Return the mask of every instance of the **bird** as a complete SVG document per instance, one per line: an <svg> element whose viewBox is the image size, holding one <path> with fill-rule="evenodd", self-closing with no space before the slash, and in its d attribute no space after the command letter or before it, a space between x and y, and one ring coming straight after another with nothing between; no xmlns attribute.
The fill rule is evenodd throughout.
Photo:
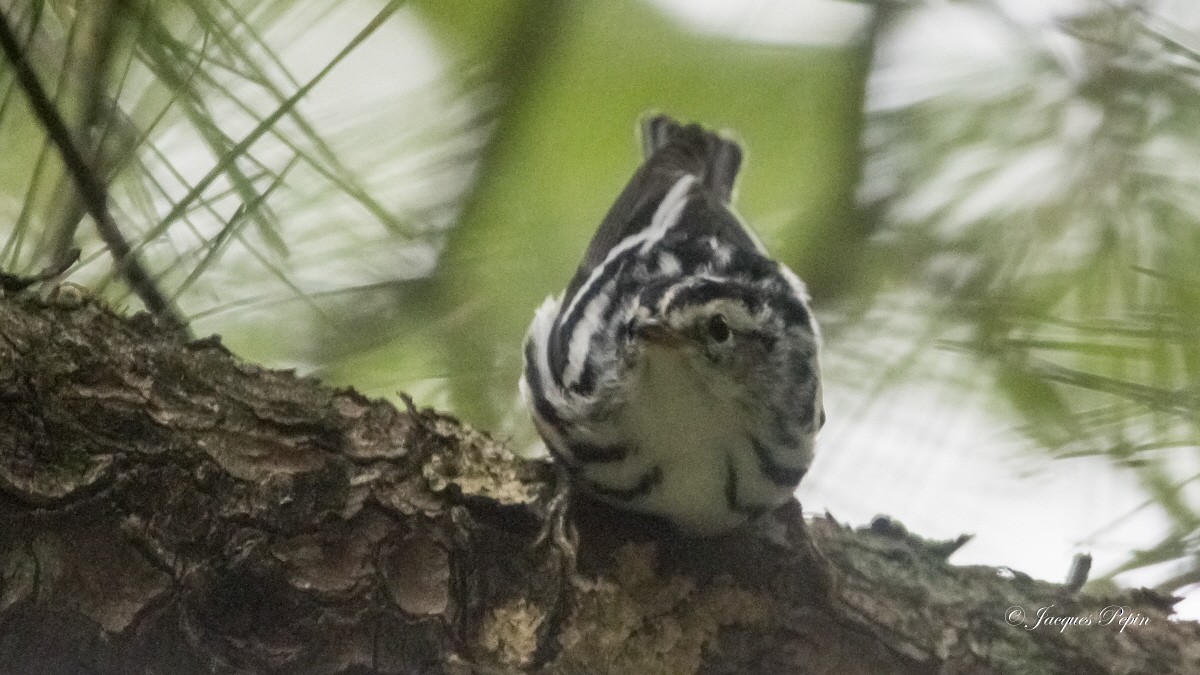
<svg viewBox="0 0 1200 675"><path fill-rule="evenodd" d="M656 113L641 122L643 161L601 222L563 293L549 298L536 310L524 342L520 394L554 462L566 471L571 487L618 508L663 519L686 535L704 537L727 533L790 501L812 461L815 437L825 421L819 363L820 335L805 283L787 266L770 258L760 241L732 210L731 200L744 153L739 143L725 134Z"/></svg>

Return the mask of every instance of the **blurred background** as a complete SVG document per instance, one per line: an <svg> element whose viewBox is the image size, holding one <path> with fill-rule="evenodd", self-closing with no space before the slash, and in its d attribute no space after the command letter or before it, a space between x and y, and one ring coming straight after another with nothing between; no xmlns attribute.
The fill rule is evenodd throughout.
<svg viewBox="0 0 1200 675"><path fill-rule="evenodd" d="M0 270L29 274L83 254L65 278L132 312L147 304L149 286L201 336L216 332L241 357L395 399L401 390L532 452L537 442L515 397L522 336L536 305L565 285L600 219L640 160L633 131L640 116L653 109L729 131L748 147L736 205L772 251L808 281L826 335L823 361L829 423L819 438L817 462L798 493L804 506L858 526L885 512L926 537L977 536L952 561L1007 566L1046 580L1063 580L1074 552L1094 554L1093 584L1149 585L1186 595L1200 580L1200 19L1191 0L979 0L872 3L770 0L411 0L0 0L9 41L0 69ZM81 169L106 189L112 223L101 228L75 180ZM17 62L27 64L52 105L36 108ZM1200 592L1179 606L1186 616L1200 617ZM73 166L58 151L65 138L82 159Z"/></svg>

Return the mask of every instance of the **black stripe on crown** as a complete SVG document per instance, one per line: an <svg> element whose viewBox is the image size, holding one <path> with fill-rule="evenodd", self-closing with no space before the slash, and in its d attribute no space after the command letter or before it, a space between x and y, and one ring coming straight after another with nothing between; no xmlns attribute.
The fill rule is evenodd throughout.
<svg viewBox="0 0 1200 675"><path fill-rule="evenodd" d="M718 279L705 279L700 282L682 289L672 298L668 311L691 305L703 305L718 299L729 299L742 303L752 315L758 313L765 304L778 313L786 326L808 326L811 322L809 311L802 299L795 295L776 267L772 275L755 280L748 280L741 277Z"/></svg>

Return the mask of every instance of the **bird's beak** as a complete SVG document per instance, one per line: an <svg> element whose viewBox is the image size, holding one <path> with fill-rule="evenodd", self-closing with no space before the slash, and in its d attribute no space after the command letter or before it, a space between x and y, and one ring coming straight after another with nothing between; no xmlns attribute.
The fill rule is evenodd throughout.
<svg viewBox="0 0 1200 675"><path fill-rule="evenodd" d="M651 344L672 348L677 348L684 344L685 338L682 334L666 324L656 320L643 320L636 322L633 331L636 337Z"/></svg>

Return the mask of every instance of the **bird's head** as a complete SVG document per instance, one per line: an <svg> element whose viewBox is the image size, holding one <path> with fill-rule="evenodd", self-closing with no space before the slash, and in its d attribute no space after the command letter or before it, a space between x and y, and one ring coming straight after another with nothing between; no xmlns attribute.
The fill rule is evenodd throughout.
<svg viewBox="0 0 1200 675"><path fill-rule="evenodd" d="M685 362L715 397L737 399L752 407L773 404L772 398L798 396L801 392L791 392L790 383L812 383L812 372L800 373L805 369L814 368L818 340L804 297L776 282L700 277L691 277L645 292L628 323L629 340L647 363L659 359Z"/></svg>

